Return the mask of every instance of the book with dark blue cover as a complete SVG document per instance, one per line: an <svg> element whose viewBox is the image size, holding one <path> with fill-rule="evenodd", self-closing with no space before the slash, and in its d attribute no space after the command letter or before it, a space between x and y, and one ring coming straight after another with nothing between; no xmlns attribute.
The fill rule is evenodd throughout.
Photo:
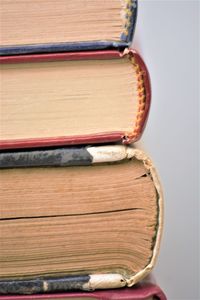
<svg viewBox="0 0 200 300"><path fill-rule="evenodd" d="M39 1L30 1L26 2L20 1L15 2L2 0L0 6L2 33L0 43L0 55L11 55L33 53L46 53L57 52L112 49L123 49L130 45L133 36L137 14L137 0L109 0L105 1L99 0L75 0L71 1L65 0L61 0L55 1L51 0Z"/></svg>
<svg viewBox="0 0 200 300"><path fill-rule="evenodd" d="M42 149L33 149L29 151L23 149L16 151L8 150L0 152L0 179L1 185L0 196L1 202L0 233L0 242L1 246L0 257L1 264L0 273L0 295L8 295L64 293L72 291L89 291L132 287L148 275L154 266L159 252L163 223L163 197L161 187L155 167L149 157L141 151L130 146L116 145L107 145L103 146L84 146Z"/></svg>

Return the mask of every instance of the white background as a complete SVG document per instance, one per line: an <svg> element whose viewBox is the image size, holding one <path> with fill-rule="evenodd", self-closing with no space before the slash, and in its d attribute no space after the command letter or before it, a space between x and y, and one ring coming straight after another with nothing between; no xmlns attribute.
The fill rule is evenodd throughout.
<svg viewBox="0 0 200 300"><path fill-rule="evenodd" d="M148 67L151 76L152 86L152 104L149 118L145 132L137 146L148 152L152 158L158 170L163 185L165 198L165 214L164 231L160 254L154 272L157 281L166 293L169 300L181 299L200 299L197 288L200 284L198 242L199 232L198 221L200 217L198 205L198 124L198 115L199 51L198 47L199 43L198 22L199 14L198 1L165 1L139 0L138 17L133 45L142 55Z"/></svg>

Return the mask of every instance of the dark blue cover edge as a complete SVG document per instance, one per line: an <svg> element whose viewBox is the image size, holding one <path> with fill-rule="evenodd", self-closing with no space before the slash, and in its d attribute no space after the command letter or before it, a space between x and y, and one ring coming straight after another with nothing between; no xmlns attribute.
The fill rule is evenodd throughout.
<svg viewBox="0 0 200 300"><path fill-rule="evenodd" d="M70 166L91 165L93 162L93 158L89 152L87 151L87 147L69 147L67 148L48 149L42 150L34 150L24 151L26 150L10 151L0 152L0 169L6 168L29 167L60 166L58 167L65 166Z"/></svg>
<svg viewBox="0 0 200 300"><path fill-rule="evenodd" d="M77 42L67 43L35 44L29 45L9 46L1 47L0 50L0 56L16 55L25 54L29 54L38 53L36 54L59 52L68 52L81 51L96 50L117 49L123 49L127 47L128 46L127 42L123 42L101 41L92 41L90 42Z"/></svg>
<svg viewBox="0 0 200 300"><path fill-rule="evenodd" d="M43 293L60 292L64 292L74 290L84 290L84 284L88 283L90 279L90 275L73 275L75 276L70 276L54 278L49 278L41 277L29 279L2 280L0 280L0 295L19 294L34 294Z"/></svg>

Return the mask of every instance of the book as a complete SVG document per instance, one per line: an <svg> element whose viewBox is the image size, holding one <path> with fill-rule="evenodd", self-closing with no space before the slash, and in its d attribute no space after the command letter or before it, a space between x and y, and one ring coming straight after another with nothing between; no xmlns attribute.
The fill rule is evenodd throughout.
<svg viewBox="0 0 200 300"><path fill-rule="evenodd" d="M63 162L52 166L45 166L37 167L28 167L37 156L33 149L32 158L27 158L26 167L3 166L0 171L0 180L1 186L0 193L1 215L0 229L1 233L0 240L1 247L0 254L1 265L0 272L0 294L34 294L44 292L56 292L72 290L91 290L132 286L147 275L155 264L160 245L163 217L163 198L161 188L156 171L150 159L140 150L121 145L107 145L105 146L92 146L84 148L80 147L78 153L74 146L65 148L65 153L61 155ZM58 153L47 153L48 160L57 160ZM41 160L45 157L44 151L41 156ZM20 157L16 152L12 156Z"/></svg>
<svg viewBox="0 0 200 300"><path fill-rule="evenodd" d="M37 53L58 52L103 49L123 49L131 43L135 26L137 14L137 0L108 0L104 1L98 0L57 0L56 3L52 0L22 1L12 1L2 0L0 8L2 32L0 42L0 55L9 55L33 53Z"/></svg>
<svg viewBox="0 0 200 300"><path fill-rule="evenodd" d="M167 300L167 299L164 293L158 285L154 283L144 280L134 286L135 287L129 288L113 289L93 291L94 292L76 292L44 294L24 295L1 295L0 300L43 300L47 299L56 300L62 300L66 299L71 300L100 300L154 300Z"/></svg>
<svg viewBox="0 0 200 300"><path fill-rule="evenodd" d="M0 138L0 149L53 146L113 142L122 142L126 144L139 139L144 129L149 112L151 95L150 80L147 68L141 57L135 50L126 49L122 52L114 50L107 51L72 52L37 55L8 56L0 57L1 67L0 73L1 79L1 96L0 103L2 112L0 118L1 127Z"/></svg>

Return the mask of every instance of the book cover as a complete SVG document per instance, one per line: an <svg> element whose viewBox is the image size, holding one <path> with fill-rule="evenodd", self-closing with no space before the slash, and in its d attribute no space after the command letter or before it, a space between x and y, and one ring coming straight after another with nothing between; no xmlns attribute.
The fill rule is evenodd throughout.
<svg viewBox="0 0 200 300"><path fill-rule="evenodd" d="M0 58L2 66L1 104L2 110L1 120L2 130L0 138L0 149L24 148L54 146L96 143L119 142L126 144L137 141L140 137L145 127L149 112L151 97L150 77L146 66L142 58L135 50L127 49L121 52L115 50L105 51L74 52L37 55L5 56Z"/></svg>
<svg viewBox="0 0 200 300"><path fill-rule="evenodd" d="M111 49L123 49L131 43L135 27L137 15L137 0L129 0L101 1L97 0L89 1L84 1L76 0L72 1L60 0L56 2L50 0L46 1L30 1L25 4L19 0L17 4L3 0L1 4L2 26L3 30L0 42L0 55L12 55L36 53L67 52L65 51L81 51ZM38 11L38 4L40 8Z"/></svg>
<svg viewBox="0 0 200 300"><path fill-rule="evenodd" d="M146 276L151 271L155 264L159 249L163 223L163 196L156 170L151 161L142 151L121 145L113 146L96 146L76 149L71 147L53 152L41 152L41 158L35 150L30 155L26 153L11 153L0 159L1 168L0 172L2 188L0 197L2 211L0 229L2 233L0 238L1 246L0 256L2 261L0 275L0 294L30 294L72 291L77 290L89 291L101 289L111 289L134 285Z"/></svg>

